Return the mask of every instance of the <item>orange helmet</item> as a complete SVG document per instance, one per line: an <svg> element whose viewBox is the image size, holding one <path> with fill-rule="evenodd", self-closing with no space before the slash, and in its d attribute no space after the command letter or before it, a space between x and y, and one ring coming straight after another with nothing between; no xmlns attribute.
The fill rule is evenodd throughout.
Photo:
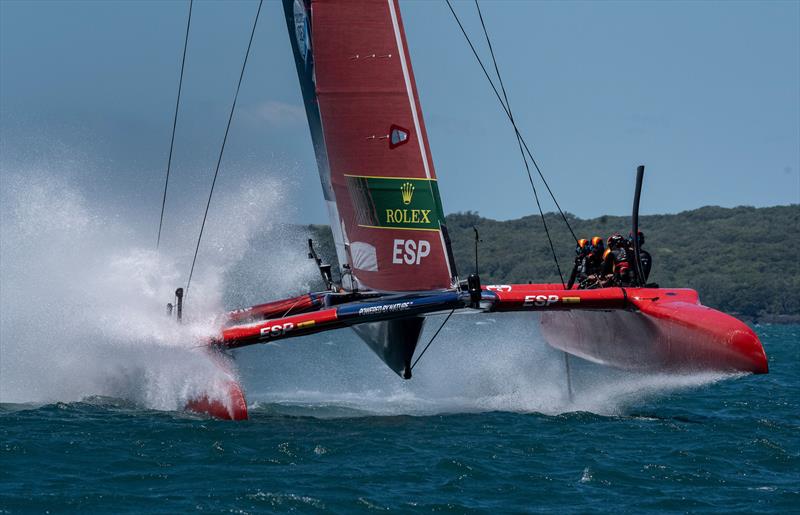
<svg viewBox="0 0 800 515"><path fill-rule="evenodd" d="M585 239L580 239L577 241L576 250L576 255L580 255L584 253L588 250L589 244L589 240Z"/></svg>
<svg viewBox="0 0 800 515"><path fill-rule="evenodd" d="M591 241L591 245L592 251L597 254L601 254L605 251L605 246L603 238L599 236L594 236Z"/></svg>

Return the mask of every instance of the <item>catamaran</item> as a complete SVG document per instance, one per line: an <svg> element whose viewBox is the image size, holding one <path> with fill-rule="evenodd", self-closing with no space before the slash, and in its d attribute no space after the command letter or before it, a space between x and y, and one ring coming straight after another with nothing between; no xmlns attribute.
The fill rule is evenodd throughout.
<svg viewBox="0 0 800 515"><path fill-rule="evenodd" d="M767 373L767 355L752 328L733 317L700 304L696 290L681 288L663 288L645 284L639 269L633 285L592 289L566 288L564 284L516 284L482 285L477 272L462 280L455 263L397 0L282 0L339 266L335 274L320 258L309 240L309 257L315 259L327 288L226 313L218 335L208 343L208 351L215 355L229 350L348 327L397 375L410 380L412 364L426 317L462 311L481 313L517 311L531 313L531 328L536 324L548 344L570 356L621 369L651 371L702 370ZM226 419L247 419L247 408L243 389L232 372L222 395L207 393L190 400L187 409ZM640 166L633 216L633 234L637 234L638 200L643 170ZM220 366L233 366L220 359Z"/></svg>

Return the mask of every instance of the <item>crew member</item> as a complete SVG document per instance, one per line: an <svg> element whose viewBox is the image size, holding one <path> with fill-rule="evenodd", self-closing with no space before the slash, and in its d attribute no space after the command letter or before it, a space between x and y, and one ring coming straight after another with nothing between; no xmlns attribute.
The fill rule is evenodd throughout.
<svg viewBox="0 0 800 515"><path fill-rule="evenodd" d="M602 273L603 263L603 256L605 249L603 238L599 236L594 236L591 241L591 252L587 272L590 275L594 275Z"/></svg>
<svg viewBox="0 0 800 515"><path fill-rule="evenodd" d="M627 248L627 242L619 233L615 233L607 239L607 248L603 256L603 266L604 286L614 285L623 286L627 286L633 284L632 277L633 272Z"/></svg>
<svg viewBox="0 0 800 515"><path fill-rule="evenodd" d="M586 270L586 263L590 250L589 240L585 239L579 239L575 248L576 255L573 268L571 272L567 286L567 289L572 289L577 279L579 284L585 279L586 275L585 268Z"/></svg>
<svg viewBox="0 0 800 515"><path fill-rule="evenodd" d="M599 236L594 236L588 245L590 249L585 261L585 272L586 276L584 280L580 282L579 288L584 289L588 289L597 288L602 286L603 272L603 256L605 251L605 247L603 238Z"/></svg>
<svg viewBox="0 0 800 515"><path fill-rule="evenodd" d="M642 270L643 278L646 284L650 273L652 265L652 257L650 253L642 248L645 242L644 232L638 231L638 240L640 261ZM628 239L628 246L631 257L635 257L635 254L633 242L633 236L630 232Z"/></svg>

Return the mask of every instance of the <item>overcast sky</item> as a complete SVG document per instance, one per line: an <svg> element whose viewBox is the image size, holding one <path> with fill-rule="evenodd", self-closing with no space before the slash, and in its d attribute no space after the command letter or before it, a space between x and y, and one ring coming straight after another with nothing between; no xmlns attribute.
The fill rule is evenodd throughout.
<svg viewBox="0 0 800 515"><path fill-rule="evenodd" d="M800 1L754 2L506 2L485 0L482 5L516 118L563 207L581 217L629 213L636 164L647 164L643 213L677 212L706 205L774 205L800 202ZM129 2L22 2L0 1L0 103L3 174L35 162L52 174L68 171L92 196L117 202L121 211L139 213L143 224L157 224L188 6L187 1ZM400 1L446 213L473 209L490 218L505 219L531 214L536 209L511 130L443 1ZM298 222L327 222L280 2L265 1L217 187L231 191L246 177L267 173L290 186L280 188L303 206ZM194 7L170 192L195 205L199 217L210 181L257 3L197 1ZM473 2L454 2L476 41L482 43ZM167 215L176 217L183 204L171 196Z"/></svg>

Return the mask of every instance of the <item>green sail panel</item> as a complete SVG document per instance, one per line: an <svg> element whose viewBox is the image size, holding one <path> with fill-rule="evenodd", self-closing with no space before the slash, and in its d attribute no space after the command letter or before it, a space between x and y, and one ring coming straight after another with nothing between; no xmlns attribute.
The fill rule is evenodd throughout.
<svg viewBox="0 0 800 515"><path fill-rule="evenodd" d="M437 181L433 179L345 175L347 185L355 210L357 223L360 227L371 228L400 229L439 231L444 219Z"/></svg>

